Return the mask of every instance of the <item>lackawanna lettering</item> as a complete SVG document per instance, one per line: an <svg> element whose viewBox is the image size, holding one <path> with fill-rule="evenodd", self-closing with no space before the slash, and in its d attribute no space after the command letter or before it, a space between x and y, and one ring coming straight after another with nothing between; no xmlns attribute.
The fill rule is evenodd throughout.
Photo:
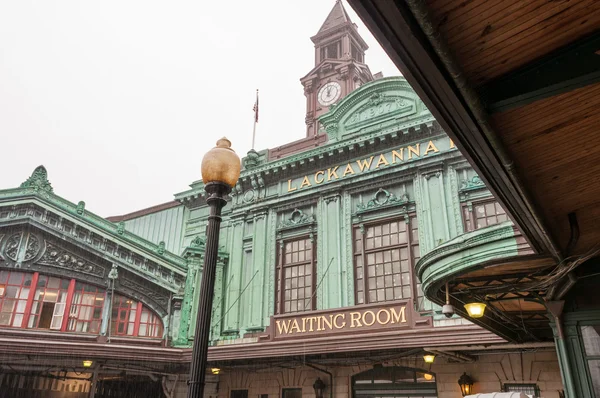
<svg viewBox="0 0 600 398"><path fill-rule="evenodd" d="M287 192L291 192L328 182L362 173L403 162L426 156L430 154L441 152L431 140L426 143L419 143L396 149L389 152L350 162L345 165L340 165L323 170L318 171L312 175L306 175L302 177L299 186L296 180L288 179ZM455 148L453 141L449 139L449 149Z"/></svg>
<svg viewBox="0 0 600 398"><path fill-rule="evenodd" d="M373 327L397 324L406 324L406 306L402 306L373 310L368 310L313 316L299 317L283 320L276 320L277 331L279 336L299 334L314 332L333 331L344 329L359 329L367 327Z"/></svg>

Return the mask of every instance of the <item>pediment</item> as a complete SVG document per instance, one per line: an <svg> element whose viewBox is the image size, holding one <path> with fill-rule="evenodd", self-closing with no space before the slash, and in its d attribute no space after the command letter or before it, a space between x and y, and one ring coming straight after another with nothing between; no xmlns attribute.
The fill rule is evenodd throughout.
<svg viewBox="0 0 600 398"><path fill-rule="evenodd" d="M330 111L319 118L320 121L328 135L330 143L354 137L377 129L384 133L405 128L409 128L434 119L430 113L403 77L391 77L377 80L364 85L347 96L338 104L330 107Z"/></svg>
<svg viewBox="0 0 600 398"><path fill-rule="evenodd" d="M325 69L330 68L334 70L339 67L349 64L353 63L353 61L349 59L329 59L329 58L322 61L317 65L308 73L304 77L300 79L301 82L306 80L318 77L318 71Z"/></svg>

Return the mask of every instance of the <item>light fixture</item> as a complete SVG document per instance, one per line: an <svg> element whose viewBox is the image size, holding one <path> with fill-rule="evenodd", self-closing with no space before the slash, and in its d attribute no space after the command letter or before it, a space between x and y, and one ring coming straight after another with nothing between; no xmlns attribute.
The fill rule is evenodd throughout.
<svg viewBox="0 0 600 398"><path fill-rule="evenodd" d="M211 372L213 375L217 375L220 374L221 370L220 368L211 368Z"/></svg>
<svg viewBox="0 0 600 398"><path fill-rule="evenodd" d="M206 227L206 243L202 276L199 291L197 318L193 344L187 395L188 398L203 398L207 365L207 357L210 333L213 298L217 265L222 208L227 204L227 196L237 182L241 171L241 160L231 148L231 142L225 138L217 140L217 146L209 151L203 158L201 166L202 179L206 193L205 200L209 210L208 223Z"/></svg>
<svg viewBox="0 0 600 398"><path fill-rule="evenodd" d="M472 302L472 303L465 304L464 306L467 311L469 316L473 318L479 318L483 316L485 311L486 305L485 303L476 302Z"/></svg>
<svg viewBox="0 0 600 398"><path fill-rule="evenodd" d="M473 389L473 379L464 372L464 374L459 378L458 383L461 389L462 396L464 397L467 395L471 394Z"/></svg>
<svg viewBox="0 0 600 398"><path fill-rule="evenodd" d="M319 378L314 382L313 386L313 390L314 388L316 398L323 398L323 394L326 387L325 383Z"/></svg>
<svg viewBox="0 0 600 398"><path fill-rule="evenodd" d="M433 375L429 373L425 373L424 376L423 376L426 381L429 381L433 379Z"/></svg>
<svg viewBox="0 0 600 398"><path fill-rule="evenodd" d="M433 363L435 359L435 355L431 354L426 354L423 356L424 362L429 364Z"/></svg>
<svg viewBox="0 0 600 398"><path fill-rule="evenodd" d="M231 142L226 138L222 138L217 141L217 146L206 153L202 160L201 169L202 180L205 185L209 183L222 183L231 188L235 185L239 177L241 169L241 163L240 159L237 155L231 148Z"/></svg>
<svg viewBox="0 0 600 398"><path fill-rule="evenodd" d="M83 367L86 368L90 368L92 366L93 362L92 360L83 360Z"/></svg>

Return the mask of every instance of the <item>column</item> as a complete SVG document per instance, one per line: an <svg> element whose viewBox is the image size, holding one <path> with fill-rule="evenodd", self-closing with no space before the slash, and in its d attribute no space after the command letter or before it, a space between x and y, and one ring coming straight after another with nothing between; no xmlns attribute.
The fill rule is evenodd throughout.
<svg viewBox="0 0 600 398"><path fill-rule="evenodd" d="M232 237L229 247L229 253L230 253L225 284L226 288L225 292L225 311L223 323L223 333L233 335L239 333L239 312L240 304L239 299L242 288L242 272L243 238L244 220L239 218L231 221Z"/></svg>
<svg viewBox="0 0 600 398"><path fill-rule="evenodd" d="M189 327L193 323L195 327L195 318L193 310L194 306L193 300L195 296L194 292L197 285L197 276L200 266L202 258L199 254L194 254L190 253L187 257L188 263L188 273L186 278L186 282L184 290L184 295L181 308L181 317L179 327L178 336L176 342L177 345L189 345L189 339L193 333L194 327Z"/></svg>
<svg viewBox="0 0 600 398"><path fill-rule="evenodd" d="M264 323L265 316L263 303L269 296L265 296L263 287L267 284L268 269L266 269L269 265L267 250L268 246L267 237L267 225L268 221L267 214L267 209L254 214L253 262L253 271L257 273L252 281L251 291L249 295L249 300L253 303L250 314L250 324L247 326L250 331L260 330L264 330Z"/></svg>
<svg viewBox="0 0 600 398"><path fill-rule="evenodd" d="M345 269L342 256L342 244L341 239L349 231L344 231L341 216L341 199L340 194L336 194L323 198L320 208L320 218L317 217L321 246L316 248L322 254L317 263L317 283L321 282L321 286L316 295L322 295L320 302L322 306L317 309L341 308L345 302L347 285L345 282Z"/></svg>

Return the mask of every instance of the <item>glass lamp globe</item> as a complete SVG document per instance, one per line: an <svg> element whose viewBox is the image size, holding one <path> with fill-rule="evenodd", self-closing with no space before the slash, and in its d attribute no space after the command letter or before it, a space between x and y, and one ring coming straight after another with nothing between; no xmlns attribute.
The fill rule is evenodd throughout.
<svg viewBox="0 0 600 398"><path fill-rule="evenodd" d="M225 137L217 141L217 146L206 153L202 161L201 168L202 179L205 185L212 182L218 182L226 184L231 188L236 184L240 174L241 168L241 162L239 157L231 148L231 142Z"/></svg>

